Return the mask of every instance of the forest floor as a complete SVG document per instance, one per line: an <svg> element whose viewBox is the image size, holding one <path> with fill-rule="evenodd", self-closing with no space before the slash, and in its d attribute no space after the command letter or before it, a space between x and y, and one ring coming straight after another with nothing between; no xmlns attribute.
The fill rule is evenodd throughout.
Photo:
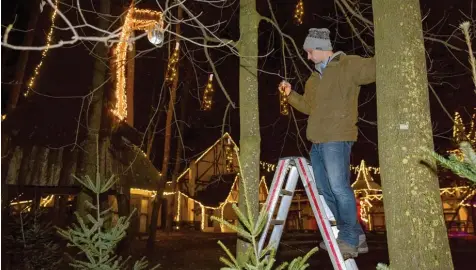
<svg viewBox="0 0 476 270"><path fill-rule="evenodd" d="M131 254L136 258L146 255L151 265L160 264L160 269L196 270L219 269L225 265L219 261L219 257L226 255L217 243L220 239L234 254L236 238L236 234L205 233L199 232L174 232L170 234L161 233L157 236L156 247L154 251L146 251L146 240L135 240L132 245ZM302 256L316 245L321 237L316 233L288 233L283 236L277 257L278 263L284 261L291 262L295 257ZM379 262L388 264L389 260L385 234L368 234L367 239L370 251L368 254L363 254L356 258L356 262L360 270L375 269ZM455 269L474 269L474 256L476 256L476 237L468 238L450 238L450 242ZM310 269L332 270L333 268L327 252L320 250L309 259Z"/></svg>

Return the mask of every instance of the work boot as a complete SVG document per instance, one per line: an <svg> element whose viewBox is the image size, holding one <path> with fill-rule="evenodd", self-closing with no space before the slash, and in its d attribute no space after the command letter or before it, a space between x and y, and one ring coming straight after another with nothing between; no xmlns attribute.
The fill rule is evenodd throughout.
<svg viewBox="0 0 476 270"><path fill-rule="evenodd" d="M369 250L367 242L366 243L366 238L365 234L361 234L360 236L359 234L359 243L357 247L358 253L361 254L368 253Z"/></svg>
<svg viewBox="0 0 476 270"><path fill-rule="evenodd" d="M344 258L344 259L349 258L353 258L358 256L358 252L357 247L351 245L339 239L337 239L337 244L341 253ZM320 242L319 245L320 248L327 251L327 247L326 247L324 242Z"/></svg>

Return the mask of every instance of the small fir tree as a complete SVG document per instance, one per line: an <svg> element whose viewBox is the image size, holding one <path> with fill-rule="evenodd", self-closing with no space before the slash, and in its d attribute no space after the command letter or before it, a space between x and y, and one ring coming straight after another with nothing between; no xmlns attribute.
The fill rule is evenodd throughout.
<svg viewBox="0 0 476 270"><path fill-rule="evenodd" d="M211 218L233 230L246 239L251 246L245 255L243 260L237 260L236 258L226 246L220 241L217 242L227 254L229 259L220 256L220 261L224 263L227 267L220 268L223 270L265 270L272 269L276 261L275 257L276 251L269 245L259 252L258 247L259 236L260 236L265 226L267 219L267 213L264 206L262 209L257 220L253 216L250 210L246 184L247 182L243 180L240 182L244 185L245 199L247 214L243 213L234 203L232 206L241 224L245 227L241 228L230 223L223 219L216 217ZM317 252L318 248L316 246L304 256L296 258L290 263L285 262L276 268L273 269L280 270L284 269L293 270L302 270L306 269L310 266L307 262L311 255ZM239 158L238 159L238 166L240 169L240 177L242 177L241 166ZM239 149L235 146L235 150L238 154Z"/></svg>
<svg viewBox="0 0 476 270"><path fill-rule="evenodd" d="M44 211L38 209L30 212L20 211L18 215L11 216L3 234L3 247L8 258L9 263L12 269L21 269L30 270L37 269L50 270L57 269L62 260L62 251L59 245L55 243L56 237L54 228L50 222L46 222L42 219Z"/></svg>
<svg viewBox="0 0 476 270"><path fill-rule="evenodd" d="M80 259L74 259L69 265L75 269L92 270L111 270L130 269L129 262L130 256L124 260L121 256L115 255L115 249L117 245L126 235L126 230L130 224L130 220L136 209L127 217L119 217L115 225L105 226L105 222L111 209L101 210L99 196L111 188L116 181L114 175L106 181L101 181L99 171L97 169L96 180L94 183L87 175L83 180L75 177L77 181L90 190L96 195L95 206L88 201L86 203L92 214L86 216L88 222L86 223L80 215L76 212L75 213L78 223L64 230L58 228L58 233L68 241L68 246L77 247L84 256ZM144 257L140 260L135 262L131 269L138 270L147 269L148 263ZM150 269L158 269L158 265Z"/></svg>

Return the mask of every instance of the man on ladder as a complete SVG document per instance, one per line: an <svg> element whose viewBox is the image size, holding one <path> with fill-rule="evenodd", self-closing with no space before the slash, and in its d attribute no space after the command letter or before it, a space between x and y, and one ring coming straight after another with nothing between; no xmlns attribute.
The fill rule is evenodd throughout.
<svg viewBox="0 0 476 270"><path fill-rule="evenodd" d="M365 235L357 219L356 204L354 194L350 184L350 154L353 143L357 140L358 98L361 85L368 84L375 82L375 58L363 58L359 56L347 55L342 52L333 52L328 29L321 29L311 28L305 40L303 48L308 53L308 59L315 63L315 70L306 82L304 94L300 95L291 89L291 85L284 80L280 85L288 97L288 102L299 111L309 116L306 135L308 140L313 143L310 153L312 167L316 184L320 194L322 194L337 223L338 234L337 243L341 253L356 257L360 253L368 252ZM325 245L322 241L319 246L326 251Z"/></svg>

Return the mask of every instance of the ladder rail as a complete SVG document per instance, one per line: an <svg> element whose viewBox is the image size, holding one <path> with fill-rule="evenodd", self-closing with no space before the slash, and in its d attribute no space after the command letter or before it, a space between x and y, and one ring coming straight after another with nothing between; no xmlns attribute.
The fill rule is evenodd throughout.
<svg viewBox="0 0 476 270"><path fill-rule="evenodd" d="M336 240L338 232L336 226L331 226L330 220L335 221L334 217L322 195L319 194L314 178L312 167L308 161L302 157L289 157L280 159L274 175L272 184L269 190L269 194L263 209L267 212L267 218L266 223L258 244L258 252L262 252L271 224L273 224L273 228L267 245L277 251L284 229L298 180L301 179L323 239L328 251L334 270L359 270L353 258L344 259ZM279 203L278 212L274 220L273 217L278 203ZM284 182L286 182L284 190L283 188ZM282 197L280 202L278 197Z"/></svg>
<svg viewBox="0 0 476 270"><path fill-rule="evenodd" d="M277 252L282 235L284 229L289 211L292 201L293 196L298 180L299 175L296 167L294 165L290 170L285 187L285 191L291 192L291 194L285 195L282 196L281 201L276 218L276 220L285 222L283 224L275 225L271 234L270 239L269 245L271 245L273 249Z"/></svg>
<svg viewBox="0 0 476 270"><path fill-rule="evenodd" d="M307 194L318 225L325 244L329 252L334 269L344 270L346 268L343 257L337 245L337 243L332 231L330 223L326 215L325 210L325 206L321 200L314 181L310 180L314 178L309 169L310 166L307 160L301 157L296 159L296 164L305 188Z"/></svg>
<svg viewBox="0 0 476 270"><path fill-rule="evenodd" d="M270 225L270 222L273 216L277 202L279 198L279 190L281 190L283 185L287 170L289 166L290 160L288 159L280 159L277 166L275 175L274 175L272 184L269 190L269 193L265 204L267 215L267 220L264 228L261 235L260 240L258 244L258 251L261 252L264 246Z"/></svg>

